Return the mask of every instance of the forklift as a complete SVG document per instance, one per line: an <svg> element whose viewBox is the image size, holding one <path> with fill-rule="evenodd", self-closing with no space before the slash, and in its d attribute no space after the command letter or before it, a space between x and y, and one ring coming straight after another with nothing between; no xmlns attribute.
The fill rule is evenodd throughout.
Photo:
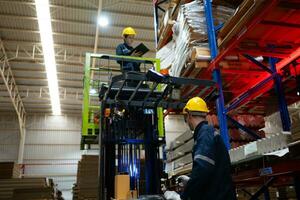
<svg viewBox="0 0 300 200"><path fill-rule="evenodd" d="M99 148L99 199L109 200L110 199L124 199L124 189L129 192L125 198L130 199L163 199L159 195L161 193L161 180L167 176L164 172L166 154L164 149L165 145L164 113L171 111L180 111L184 106L188 98L192 96L200 96L208 100L217 96L217 91L216 82L209 80L203 80L190 78L174 77L160 73L160 59L87 53L84 74L83 108L82 119L82 126L81 149L88 149L97 144ZM124 62L135 62L140 64L143 68L142 72L118 70L118 74L114 75L115 66ZM188 93L182 94L180 93L189 88ZM91 66L94 58L95 66ZM106 74L107 80L102 80Z"/></svg>

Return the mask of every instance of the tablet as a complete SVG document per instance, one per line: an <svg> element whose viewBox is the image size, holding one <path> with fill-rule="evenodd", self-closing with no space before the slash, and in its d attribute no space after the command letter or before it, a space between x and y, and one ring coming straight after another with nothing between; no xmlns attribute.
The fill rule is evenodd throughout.
<svg viewBox="0 0 300 200"><path fill-rule="evenodd" d="M129 55L130 55L134 52L136 51L137 52L142 52L142 55L141 56L148 52L150 50L142 43L141 43L132 50L131 51Z"/></svg>

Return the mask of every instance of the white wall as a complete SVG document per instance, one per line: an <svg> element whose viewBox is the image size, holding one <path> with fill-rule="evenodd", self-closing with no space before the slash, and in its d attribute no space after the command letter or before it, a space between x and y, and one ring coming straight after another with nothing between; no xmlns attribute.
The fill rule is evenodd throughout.
<svg viewBox="0 0 300 200"><path fill-rule="evenodd" d="M0 162L11 161L12 161L16 162L17 160L18 155L19 137L19 126L17 120L17 116L12 114L8 114L4 113L6 114L0 114Z"/></svg>
<svg viewBox="0 0 300 200"><path fill-rule="evenodd" d="M56 116L34 115L27 116L26 125L26 136L24 152L24 165L25 163L24 175L29 177L34 176L40 176L53 178L59 189L63 190L63 192L65 199L71 199L71 188L76 181L77 163L83 153L88 153L86 152L80 151L81 116ZM0 115L0 161L17 161L19 140L19 132L17 120L15 116ZM188 129L187 125L184 122L183 116L177 115L170 115L165 118L166 138L167 145L186 130ZM94 154L98 151L92 151L88 154Z"/></svg>
<svg viewBox="0 0 300 200"><path fill-rule="evenodd" d="M24 153L24 176L29 177L39 176L53 178L59 189L62 190L65 199L71 199L72 185L76 182L77 164L83 153L96 154L97 151L80 151L81 125L81 116L60 116L38 115L28 115L26 121L26 135ZM16 116L10 115L0 115L0 161L17 161L19 141L19 133L18 124Z"/></svg>

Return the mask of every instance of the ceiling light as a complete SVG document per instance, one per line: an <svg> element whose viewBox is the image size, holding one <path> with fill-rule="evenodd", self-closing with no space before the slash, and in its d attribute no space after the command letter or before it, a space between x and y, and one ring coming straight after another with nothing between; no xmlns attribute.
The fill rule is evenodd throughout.
<svg viewBox="0 0 300 200"><path fill-rule="evenodd" d="M98 20L98 24L102 27L104 27L108 26L109 22L107 17L101 16Z"/></svg>
<svg viewBox="0 0 300 200"><path fill-rule="evenodd" d="M95 95L97 93L96 89L92 88L90 90L90 95Z"/></svg>
<svg viewBox="0 0 300 200"><path fill-rule="evenodd" d="M61 111L59 95L57 75L54 49L52 31L50 12L49 1L47 0L35 0L36 9L41 40L43 52L44 60L47 76L49 90L52 109L52 113L55 115L60 115Z"/></svg>

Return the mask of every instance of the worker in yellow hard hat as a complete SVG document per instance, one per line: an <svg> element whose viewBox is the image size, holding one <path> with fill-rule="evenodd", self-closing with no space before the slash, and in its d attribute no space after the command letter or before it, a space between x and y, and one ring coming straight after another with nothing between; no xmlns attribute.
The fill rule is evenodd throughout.
<svg viewBox="0 0 300 200"><path fill-rule="evenodd" d="M208 124L206 117L209 112L206 102L201 97L194 97L187 102L183 110L185 121L193 132L194 141L193 152L192 151L193 162L192 171L190 177L184 175L177 177L177 184L184 189L181 195L173 193L167 193L167 196L178 196L174 199L191 200L236 200L236 198L231 176L229 155L226 147L220 135L215 131L214 127Z"/></svg>
<svg viewBox="0 0 300 200"><path fill-rule="evenodd" d="M194 97L188 101L183 110L184 115L186 123L188 124L191 130L194 130L198 124L198 123L206 120L207 113L209 112L206 102L201 98L199 97Z"/></svg>
<svg viewBox="0 0 300 200"><path fill-rule="evenodd" d="M126 56L141 56L142 54L143 53L137 52L132 52L133 48L134 49L132 45L133 45L134 39L136 35L136 31L131 27L126 27L125 29L124 27L122 34L124 42L118 45L116 49L116 53L117 55ZM117 62L121 65L121 70L124 71L140 71L140 64L136 62L120 61Z"/></svg>

